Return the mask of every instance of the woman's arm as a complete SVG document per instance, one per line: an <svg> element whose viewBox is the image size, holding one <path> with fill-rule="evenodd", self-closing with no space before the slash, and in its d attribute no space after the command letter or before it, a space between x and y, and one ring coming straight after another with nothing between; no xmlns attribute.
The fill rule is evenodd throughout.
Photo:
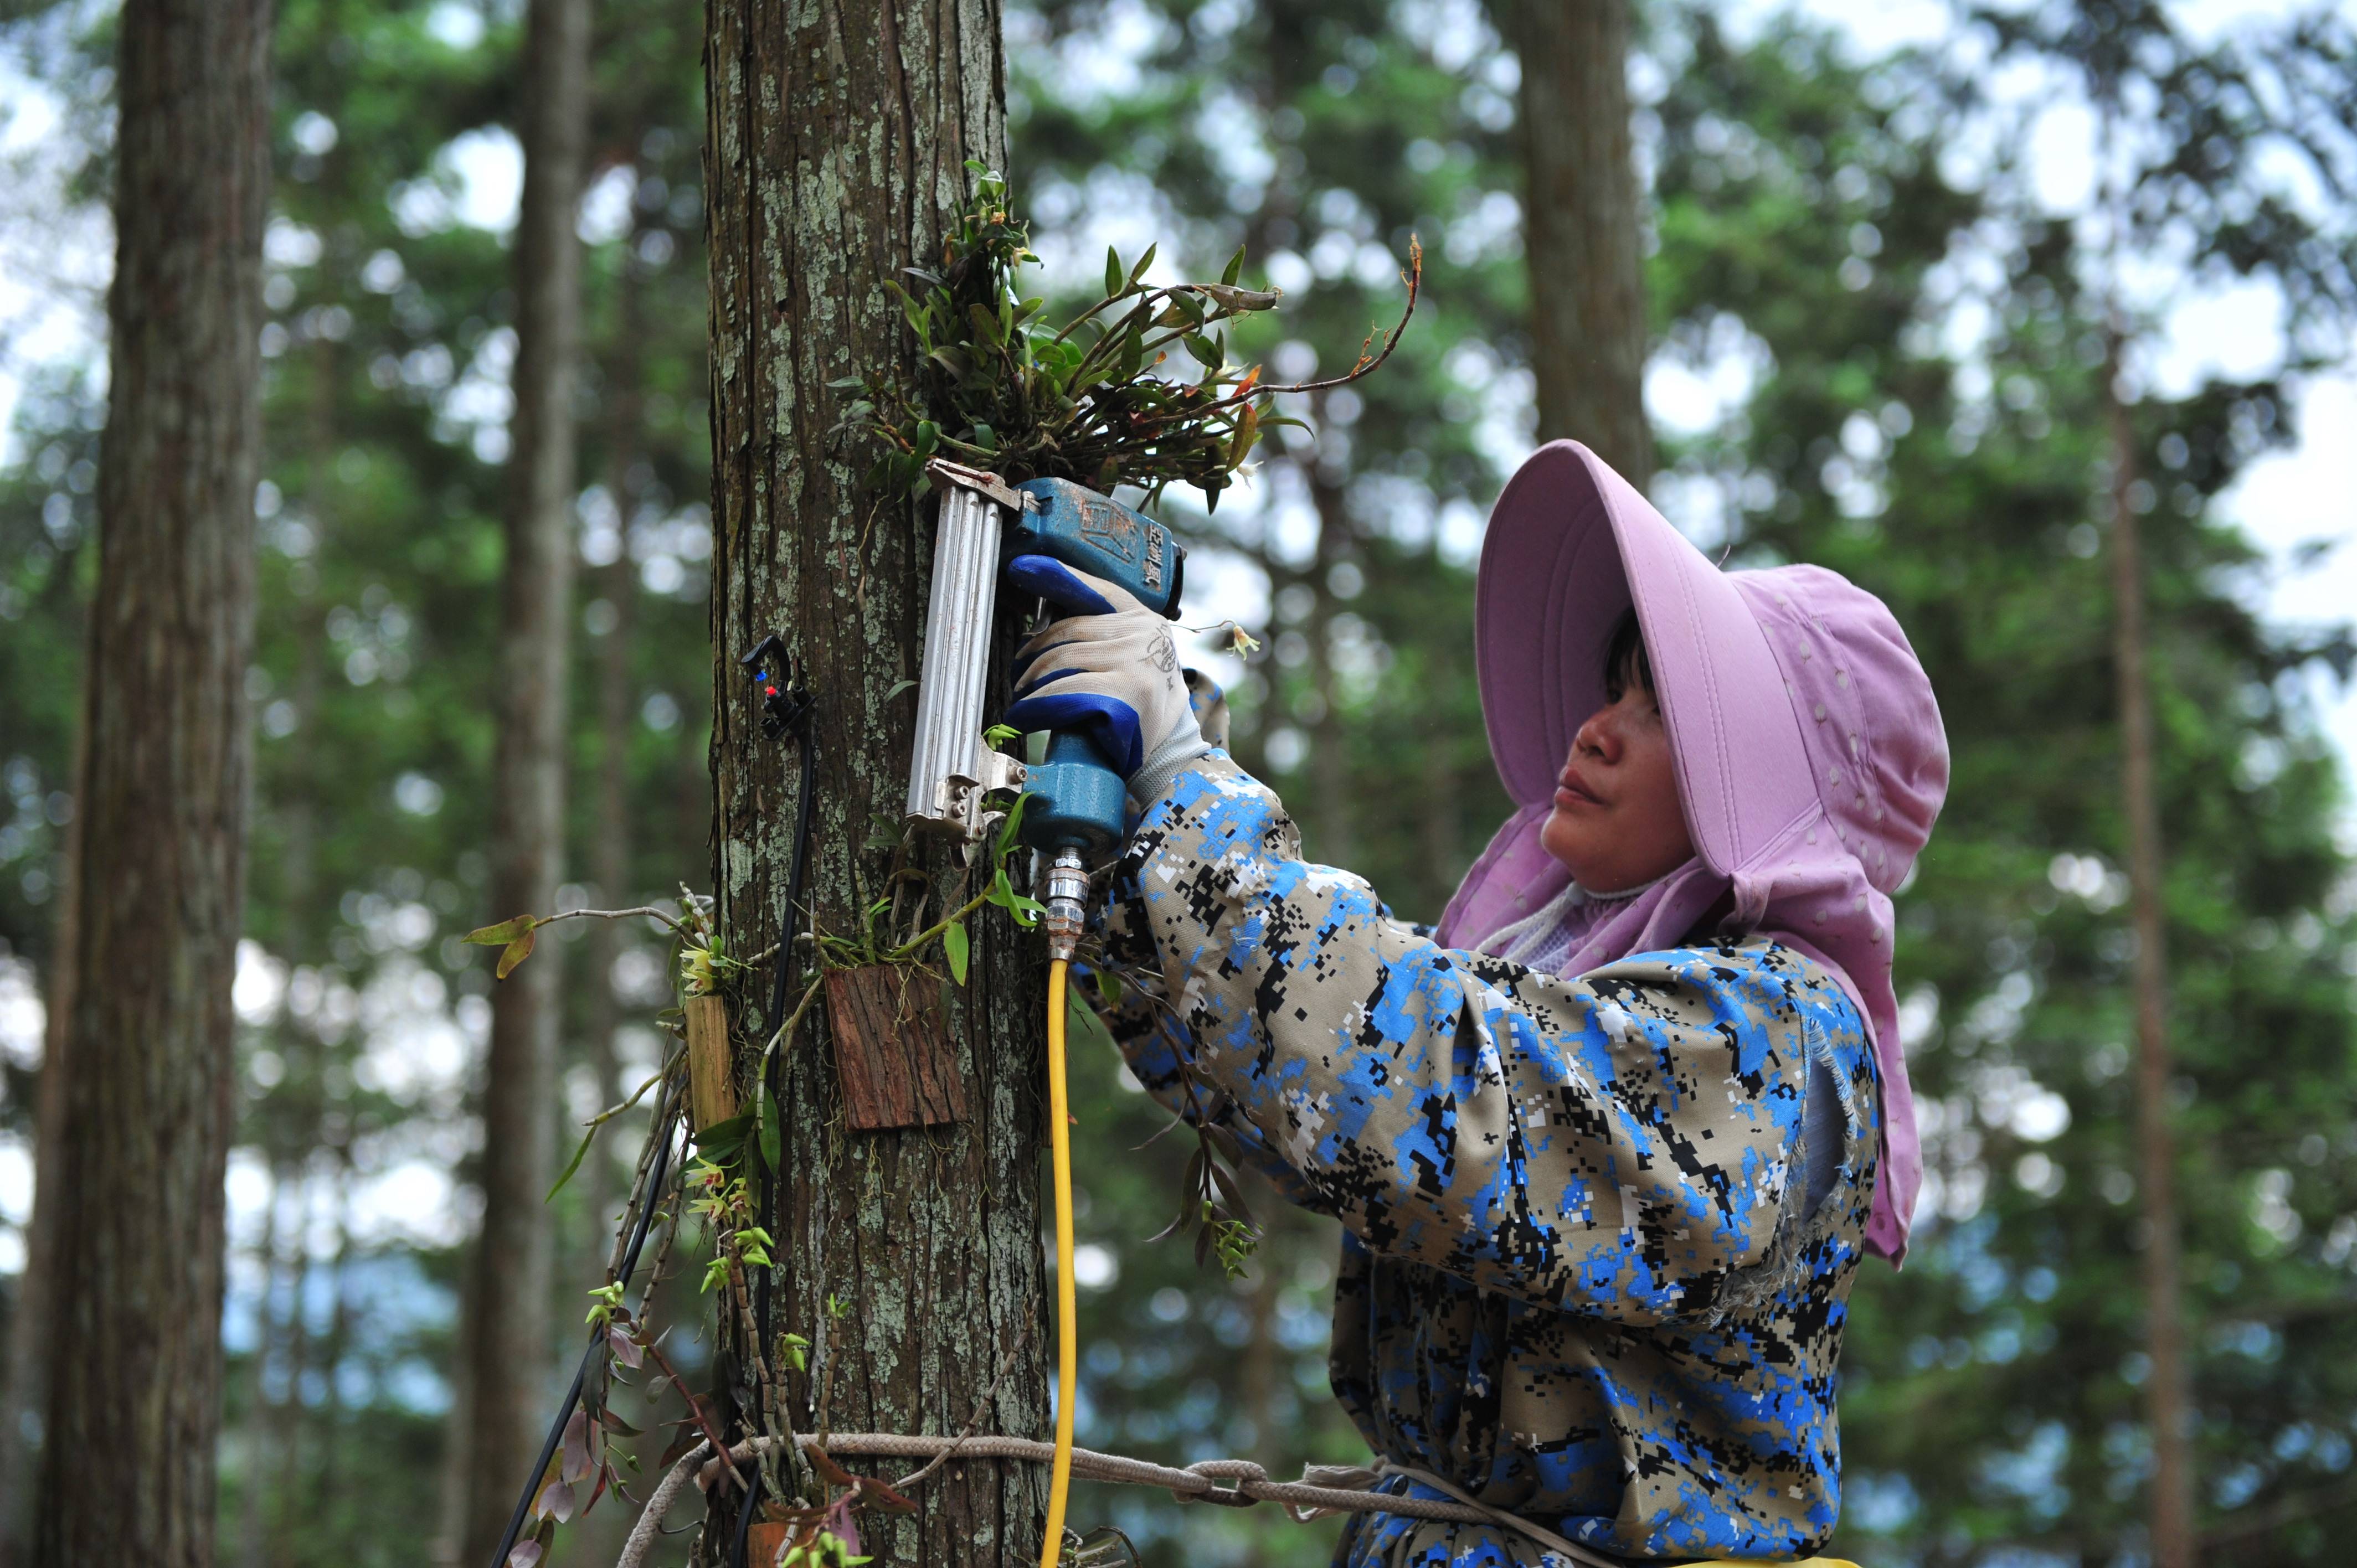
<svg viewBox="0 0 2357 1568"><path fill-rule="evenodd" d="M1232 1099L1192 1069L1192 1038L1168 996L1160 962L1135 900L1116 895L1110 902L1103 929L1105 971L1118 981L1117 999L1103 1010L1110 1032L1139 1085L1162 1106L1189 1123L1212 1122L1233 1135L1246 1161L1288 1201L1318 1212L1330 1212L1293 1169L1268 1149L1257 1128L1241 1114Z"/></svg>
<svg viewBox="0 0 2357 1568"><path fill-rule="evenodd" d="M1802 1122L1810 1042L1860 1027L1847 1000L1822 970L1769 942L1640 955L1571 982L1441 947L1389 917L1362 880L1299 859L1297 832L1274 793L1216 752L1194 765L1143 816L1117 874L1108 946L1156 961L1177 1026L1131 1033L1125 1043L1141 1080L1168 1090L1181 1058L1200 1084L1225 1094L1259 1155L1288 1170L1311 1205L1335 1214L1373 1251L1419 1260L1501 1293L1635 1322L1706 1313L1728 1273L1764 1258L1789 1192L1799 1202L1801 1174L1790 1163Z"/></svg>

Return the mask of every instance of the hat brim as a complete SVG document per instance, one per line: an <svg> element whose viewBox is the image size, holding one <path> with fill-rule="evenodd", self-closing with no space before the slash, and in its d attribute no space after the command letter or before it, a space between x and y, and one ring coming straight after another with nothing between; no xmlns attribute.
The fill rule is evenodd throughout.
<svg viewBox="0 0 2357 1568"><path fill-rule="evenodd" d="M1560 440L1542 447L1517 470L1491 511L1477 583L1477 671L1493 760L1509 795L1524 807L1549 801L1578 727L1607 702L1601 661L1622 612L1634 604L1669 736L1689 832L1704 863L1721 875L1738 875L1818 806L1798 715L1761 628L1732 583L1608 465L1579 443Z"/></svg>

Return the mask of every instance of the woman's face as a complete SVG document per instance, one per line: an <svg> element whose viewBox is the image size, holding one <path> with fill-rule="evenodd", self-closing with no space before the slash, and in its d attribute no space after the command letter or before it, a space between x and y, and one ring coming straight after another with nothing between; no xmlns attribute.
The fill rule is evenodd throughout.
<svg viewBox="0 0 2357 1568"><path fill-rule="evenodd" d="M1579 885L1592 893L1614 893L1642 885L1675 870L1695 854L1678 796L1668 735L1655 698L1638 680L1617 681L1618 694L1581 725L1563 768L1540 839L1546 851L1570 869Z"/></svg>

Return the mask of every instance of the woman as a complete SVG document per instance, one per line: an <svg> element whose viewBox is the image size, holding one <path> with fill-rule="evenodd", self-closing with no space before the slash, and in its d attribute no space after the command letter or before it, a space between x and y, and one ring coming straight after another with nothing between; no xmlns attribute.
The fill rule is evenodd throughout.
<svg viewBox="0 0 2357 1568"><path fill-rule="evenodd" d="M1297 835L1276 797L1215 746L1190 710L1167 626L1111 586L1029 558L1017 575L1077 614L1027 644L1010 722L1025 729L1096 724L1143 811L1117 873L1106 933L1107 961L1141 979L1114 1030L1139 1079L1189 1117L1214 1112L1289 1196L1344 1224L1331 1360L1334 1390L1382 1460L1385 1491L1479 1500L1499 1522L1467 1526L1366 1514L1345 1530L1339 1561L1354 1566L1805 1557L1828 1538L1840 1504L1835 1377L1850 1283L1866 1250L1900 1258L1921 1168L1890 984L1891 895L1925 842L1946 785L1946 749L1929 682L1881 603L1817 567L1721 574L1584 446L1556 442L1529 459L1497 502L1482 553L1477 602L1479 672L1493 760L1519 804L1428 935L1392 918L1362 880L1299 860Z"/></svg>

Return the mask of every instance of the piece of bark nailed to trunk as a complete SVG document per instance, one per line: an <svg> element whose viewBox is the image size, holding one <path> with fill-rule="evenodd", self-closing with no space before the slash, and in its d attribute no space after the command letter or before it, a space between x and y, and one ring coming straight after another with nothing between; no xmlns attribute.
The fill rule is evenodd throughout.
<svg viewBox="0 0 2357 1568"><path fill-rule="evenodd" d="M955 1050L946 1033L940 981L898 965L876 965L833 972L826 978L827 999L847 1126L856 1132L956 1122L965 1116L964 1093Z"/></svg>

